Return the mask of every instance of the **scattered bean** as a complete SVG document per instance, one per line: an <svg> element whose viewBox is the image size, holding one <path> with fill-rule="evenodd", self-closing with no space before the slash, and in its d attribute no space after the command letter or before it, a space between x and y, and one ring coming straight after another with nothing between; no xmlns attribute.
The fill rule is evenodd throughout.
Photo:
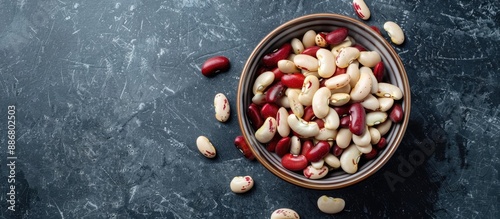
<svg viewBox="0 0 500 219"><path fill-rule="evenodd" d="M215 148L207 137L203 136L199 136L196 141L196 143L197 147L201 154L208 158L214 158L216 155L216 150Z"/></svg>
<svg viewBox="0 0 500 219"><path fill-rule="evenodd" d="M300 219L300 218L299 214L295 211L291 209L285 208L279 208L281 209L276 209L271 215L270 219Z"/></svg>
<svg viewBox="0 0 500 219"><path fill-rule="evenodd" d="M371 14L369 9L364 0L353 0L353 7L358 17L364 20L368 20L369 19Z"/></svg>
<svg viewBox="0 0 500 219"><path fill-rule="evenodd" d="M230 183L230 188L232 192L237 193L244 193L249 191L253 187L254 183L254 181L251 176L237 176L233 178Z"/></svg>
<svg viewBox="0 0 500 219"><path fill-rule="evenodd" d="M344 209L345 205L345 201L343 199L339 198L335 198L324 195L318 199L317 204L318 208L324 213L329 214L335 214L340 212Z"/></svg>
<svg viewBox="0 0 500 219"><path fill-rule="evenodd" d="M230 105L228 100L224 94L220 93L219 93L214 97L214 101L215 115L216 119L221 122L225 122L229 119L230 115Z"/></svg>
<svg viewBox="0 0 500 219"><path fill-rule="evenodd" d="M397 45L401 45L404 41L405 38L404 33L400 26L394 22L390 21L387 22L383 24L385 25L383 27L389 36L392 42Z"/></svg>
<svg viewBox="0 0 500 219"><path fill-rule="evenodd" d="M216 56L208 59L204 62L201 68L201 71L204 76L210 77L220 72L224 72L230 69L230 62L228 58L224 56Z"/></svg>

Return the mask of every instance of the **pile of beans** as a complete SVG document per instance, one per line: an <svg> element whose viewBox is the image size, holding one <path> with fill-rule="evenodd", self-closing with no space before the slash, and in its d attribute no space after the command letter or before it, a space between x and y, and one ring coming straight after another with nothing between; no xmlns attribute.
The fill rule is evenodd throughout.
<svg viewBox="0 0 500 219"><path fill-rule="evenodd" d="M255 138L266 147L268 151L276 153L281 159L281 164L288 170L302 172L306 178L321 179L330 172L339 169L350 174L357 172L360 161L373 159L386 145L386 136L393 123L401 123L403 116L401 101L403 94L400 88L384 80L385 68L378 51L368 51L349 36L349 30L343 26L329 32L317 32L311 29L304 33L302 39L294 38L262 58L257 77L253 83L252 90L253 94L252 101L247 110L247 115L255 131Z"/></svg>

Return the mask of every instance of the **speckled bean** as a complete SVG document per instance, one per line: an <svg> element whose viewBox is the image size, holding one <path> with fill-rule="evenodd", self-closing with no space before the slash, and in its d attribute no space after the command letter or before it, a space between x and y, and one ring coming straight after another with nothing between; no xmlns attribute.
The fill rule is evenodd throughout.
<svg viewBox="0 0 500 219"><path fill-rule="evenodd" d="M320 179L327 175L329 171L327 166L323 166L319 169L315 168L311 165L309 165L303 170L303 174L306 178L311 179Z"/></svg>
<svg viewBox="0 0 500 219"><path fill-rule="evenodd" d="M214 102L215 116L218 121L222 122L226 122L230 117L230 105L228 100L224 94L220 93L217 93L214 98Z"/></svg>
<svg viewBox="0 0 500 219"><path fill-rule="evenodd" d="M276 209L271 215L270 219L300 219L300 218L299 214L295 211L291 209L287 208L279 208L281 209Z"/></svg>
<svg viewBox="0 0 500 219"><path fill-rule="evenodd" d="M216 150L215 148L207 137L203 136L199 136L196 141L196 144L198 149L202 155L208 158L214 158L216 155Z"/></svg>
<svg viewBox="0 0 500 219"><path fill-rule="evenodd" d="M232 192L237 193L244 193L249 191L253 187L254 183L254 181L251 176L237 176L233 178L230 183L230 188Z"/></svg>
<svg viewBox="0 0 500 219"><path fill-rule="evenodd" d="M268 117L264 122L262 126L255 132L255 138L261 143L268 143L274 136L276 132L277 126L277 124L275 118L272 117Z"/></svg>

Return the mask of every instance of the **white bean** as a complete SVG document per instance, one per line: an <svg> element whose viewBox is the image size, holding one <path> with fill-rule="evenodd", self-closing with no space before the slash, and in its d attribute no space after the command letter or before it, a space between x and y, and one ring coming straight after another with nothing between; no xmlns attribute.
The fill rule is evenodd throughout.
<svg viewBox="0 0 500 219"><path fill-rule="evenodd" d="M268 86L274 81L275 77L274 73L270 71L266 71L258 76L255 81L252 90L254 95L258 93L263 93Z"/></svg>
<svg viewBox="0 0 500 219"><path fill-rule="evenodd" d="M403 94L400 88L392 84L383 82L379 82L381 83L378 83L378 90L376 94L379 97L389 97L394 99L395 100L400 100L403 96Z"/></svg>
<svg viewBox="0 0 500 219"><path fill-rule="evenodd" d="M379 102L379 101L376 97L371 94L368 94L366 98L361 101L360 104L366 109L368 109L374 111L378 109L380 105Z"/></svg>
<svg viewBox="0 0 500 219"><path fill-rule="evenodd" d="M330 109L327 115L324 119L324 127L328 129L337 130L338 126L339 128L340 122L339 116L338 114L334 109Z"/></svg>
<svg viewBox="0 0 500 219"><path fill-rule="evenodd" d="M318 60L314 57L309 55L302 54L298 54L294 57L293 61L295 64L299 69L303 69L309 71L317 71L319 66L318 64Z"/></svg>
<svg viewBox="0 0 500 219"><path fill-rule="evenodd" d="M347 104L350 100L350 95L347 93L334 93L336 94L332 94L329 99L330 99L329 103L334 106L341 106Z"/></svg>
<svg viewBox="0 0 500 219"><path fill-rule="evenodd" d="M315 41L316 33L314 30L309 30L303 35L302 42L305 48L308 48L316 45Z"/></svg>
<svg viewBox="0 0 500 219"><path fill-rule="evenodd" d="M304 46L302 42L302 41L297 38L293 38L291 41L292 51L293 49L294 54L299 54L303 52L304 50Z"/></svg>
<svg viewBox="0 0 500 219"><path fill-rule="evenodd" d="M357 48L351 47L346 47L341 49L340 49L339 53L336 59L336 66L341 68L345 68L349 66L349 64L353 62L355 60L359 58L360 52Z"/></svg>
<svg viewBox="0 0 500 219"><path fill-rule="evenodd" d="M337 130L335 129L320 128L319 132L315 137L316 140L326 140L330 141L335 139L337 134Z"/></svg>
<svg viewBox="0 0 500 219"><path fill-rule="evenodd" d="M404 33L400 26L395 23L396 22L389 21L385 23L384 23L383 27L391 39L392 42L397 45L401 45L404 41L405 38Z"/></svg>
<svg viewBox="0 0 500 219"><path fill-rule="evenodd" d="M351 99L353 101L360 101L362 100L370 94L372 83L371 77L369 72L369 68L365 67L361 67L360 70L360 77L358 81L350 93Z"/></svg>
<svg viewBox="0 0 500 219"><path fill-rule="evenodd" d="M362 154L354 144L352 144L346 148L343 152L340 158L341 168L347 173L351 174L357 172L358 168L358 164L360 159L361 154Z"/></svg>
<svg viewBox="0 0 500 219"><path fill-rule="evenodd" d="M291 139L290 153L294 155L299 155L301 150L301 143L300 138L299 138L296 136L292 136Z"/></svg>
<svg viewBox="0 0 500 219"><path fill-rule="evenodd" d="M381 57L379 53L375 51L362 51L359 56L358 59L359 63L366 67L370 67L371 68L381 61Z"/></svg>
<svg viewBox="0 0 500 219"><path fill-rule="evenodd" d="M329 196L323 195L317 201L317 205L321 212L322 211L324 213L331 214L335 214L341 212L345 207L345 202L343 199L339 198L327 197Z"/></svg>
<svg viewBox="0 0 500 219"><path fill-rule="evenodd" d="M291 113L288 117L288 123L291 129L297 133L299 135L306 138L309 137L313 137L319 134L320 129L319 128L318 124L315 122L308 122Z"/></svg>
<svg viewBox="0 0 500 219"><path fill-rule="evenodd" d="M325 78L329 78L334 74L336 70L335 57L332 52L326 49L322 48L316 52L316 56L318 60L318 71L317 69L319 76Z"/></svg>
<svg viewBox="0 0 500 219"><path fill-rule="evenodd" d="M324 84L325 86L326 87L330 89L338 89L345 86L349 84L350 80L350 76L347 74L340 74L327 79L326 80Z"/></svg>
<svg viewBox="0 0 500 219"><path fill-rule="evenodd" d="M354 143L355 144L359 146L365 146L370 145L371 140L371 136L369 130L368 132L368 127L366 127L364 132L360 135L359 136L354 134L352 136L352 140Z"/></svg>
<svg viewBox="0 0 500 219"><path fill-rule="evenodd" d="M392 107L394 103L394 99L392 98L379 97L378 100L380 105L378 110L383 111L387 111L392 108Z"/></svg>
<svg viewBox="0 0 500 219"><path fill-rule="evenodd" d="M366 113L365 119L366 123L366 125L371 126L379 125L380 124L386 121L386 120L388 116L386 112L375 111L373 112Z"/></svg>
<svg viewBox="0 0 500 219"><path fill-rule="evenodd" d="M299 72L299 69L296 67L294 62L289 60L284 59L279 61L278 61L277 65L279 70L284 73L294 73Z"/></svg>
<svg viewBox="0 0 500 219"><path fill-rule="evenodd" d="M316 117L321 119L325 118L328 114L330 109L329 105L331 93L330 91L331 90L326 87L322 87L317 90L314 94L312 101L312 106L314 114Z"/></svg>
<svg viewBox="0 0 500 219"><path fill-rule="evenodd" d="M341 148L346 148L350 145L352 138L353 134L351 132L348 128L340 128L337 134L336 141L337 145Z"/></svg>
<svg viewBox="0 0 500 219"><path fill-rule="evenodd" d="M290 106L291 109L294 114L299 117L302 117L304 113L304 107L299 101L299 96L300 90L296 89L292 89L288 88L286 92Z"/></svg>
<svg viewBox="0 0 500 219"><path fill-rule="evenodd" d="M330 153L328 153L323 159L326 164L332 168L336 169L340 167L340 162L339 158Z"/></svg>

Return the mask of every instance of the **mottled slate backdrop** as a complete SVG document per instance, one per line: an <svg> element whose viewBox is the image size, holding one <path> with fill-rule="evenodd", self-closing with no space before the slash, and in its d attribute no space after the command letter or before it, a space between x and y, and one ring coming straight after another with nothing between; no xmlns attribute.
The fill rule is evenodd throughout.
<svg viewBox="0 0 500 219"><path fill-rule="evenodd" d="M338 218L428 218L498 218L500 202L499 152L500 112L499 62L500 54L500 3L496 0L450 1L422 1L366 0L372 11L372 18L367 24L380 26L389 19L400 24L407 35L405 45L395 48L405 64L412 87L412 110L408 132L393 159L379 172L360 184L335 191L316 191L301 188L280 180L256 162L250 162L243 158L232 144L234 137L240 134L235 112L228 123L222 124L213 119L212 99L218 91L227 95L234 110L237 84L244 63L256 44L270 31L282 23L302 15L321 12L331 12L355 17L350 0L328 1L264 1L184 0L180 1L100 0L0 0L0 183L1 187L0 205L2 218L266 218L277 208L286 207L294 209L304 218L331 218L317 211L316 199L323 194L344 198L348 204ZM9 104L16 106L16 212L8 210L9 167L7 163L7 117ZM199 73L201 63L212 55L225 55L233 61L231 70L214 78L205 78ZM257 183L252 191L243 195L234 195L229 189L229 182L235 175L252 175ZM195 140L198 135L208 135L219 150L216 160L205 159L196 151Z"/></svg>

